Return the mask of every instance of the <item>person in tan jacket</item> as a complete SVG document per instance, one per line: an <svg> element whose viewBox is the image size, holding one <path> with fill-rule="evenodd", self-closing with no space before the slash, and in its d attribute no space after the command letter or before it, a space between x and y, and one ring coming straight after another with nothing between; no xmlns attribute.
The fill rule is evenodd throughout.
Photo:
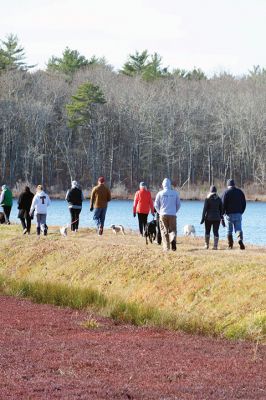
<svg viewBox="0 0 266 400"><path fill-rule="evenodd" d="M94 210L94 214L93 218L96 223L96 224L98 231L98 235L102 235L104 226L105 219L107 208L108 203L111 199L111 193L109 189L105 184L105 180L103 176L101 176L98 180L98 185L94 187L91 194L90 205L90 211Z"/></svg>

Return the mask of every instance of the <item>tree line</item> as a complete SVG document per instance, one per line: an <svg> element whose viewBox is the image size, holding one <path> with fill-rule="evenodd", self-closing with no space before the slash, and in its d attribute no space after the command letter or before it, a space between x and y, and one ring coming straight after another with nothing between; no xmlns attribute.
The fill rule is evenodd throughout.
<svg viewBox="0 0 266 400"><path fill-rule="evenodd" d="M209 78L199 69L195 68L191 71L176 69L171 72L162 65L162 59L157 53L149 54L147 50L130 55L120 71L115 71L104 58L93 56L89 59L79 54L78 50L65 49L61 57L52 56L48 61L46 69L32 72L32 66L26 64L24 50L15 35L10 35L0 43L0 180L12 187L17 182L41 183L56 191L68 187L70 179L77 179L85 187L91 187L100 175L105 175L110 186L121 183L131 190L135 189L139 181L145 180L150 187L158 187L164 177L169 176L177 187L205 182L214 183L218 180L224 182L231 177L235 178L238 184L253 183L264 186L266 178L265 158L266 140L266 69L257 66L240 78L225 73Z"/></svg>

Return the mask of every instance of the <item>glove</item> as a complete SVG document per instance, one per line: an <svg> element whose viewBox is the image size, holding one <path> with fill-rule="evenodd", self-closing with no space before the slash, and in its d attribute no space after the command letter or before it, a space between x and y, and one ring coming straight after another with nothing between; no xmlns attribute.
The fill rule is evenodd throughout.
<svg viewBox="0 0 266 400"><path fill-rule="evenodd" d="M202 219L200 223L201 224L205 223L204 222L204 219Z"/></svg>
<svg viewBox="0 0 266 400"><path fill-rule="evenodd" d="M91 206L90 209L91 213L93 210L93 206Z"/></svg>
<svg viewBox="0 0 266 400"><path fill-rule="evenodd" d="M133 213L133 217L135 218L136 217L136 213Z"/></svg>
<svg viewBox="0 0 266 400"><path fill-rule="evenodd" d="M155 217L155 213L152 213L152 216Z"/></svg>
<svg viewBox="0 0 266 400"><path fill-rule="evenodd" d="M221 220L221 223L224 228L225 226L226 228L225 222L223 217Z"/></svg>

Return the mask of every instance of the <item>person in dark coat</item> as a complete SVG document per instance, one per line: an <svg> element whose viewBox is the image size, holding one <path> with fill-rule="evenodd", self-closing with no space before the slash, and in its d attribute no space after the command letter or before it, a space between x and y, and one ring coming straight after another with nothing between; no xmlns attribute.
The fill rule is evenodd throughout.
<svg viewBox="0 0 266 400"><path fill-rule="evenodd" d="M18 199L18 210L19 208L18 218L20 219L23 230L23 234L27 234L26 233L30 234L32 217L30 215L30 209L34 195L30 190L30 189L27 185L24 190L20 195Z"/></svg>
<svg viewBox="0 0 266 400"><path fill-rule="evenodd" d="M242 215L246 208L246 201L245 196L241 189L237 188L233 179L229 179L227 182L227 188L222 196L223 212L226 216L226 219L228 223L227 233L228 243L228 248L231 249L233 248L233 231L234 229L238 239L238 243L241 250L244 250L245 248L243 241L242 219Z"/></svg>
<svg viewBox="0 0 266 400"><path fill-rule="evenodd" d="M82 209L82 203L84 200L84 196L82 191L77 181L72 181L71 189L67 191L66 197L66 201L67 201L69 205L69 209L71 217L71 231L73 232L77 232L79 227L79 216Z"/></svg>
<svg viewBox="0 0 266 400"><path fill-rule="evenodd" d="M202 225L205 221L205 249L209 249L210 235L211 229L213 229L214 241L213 250L218 250L219 235L219 231L220 221L224 225L223 215L222 210L222 202L220 198L217 194L217 190L215 186L211 186L210 191L205 200L204 205L201 222Z"/></svg>

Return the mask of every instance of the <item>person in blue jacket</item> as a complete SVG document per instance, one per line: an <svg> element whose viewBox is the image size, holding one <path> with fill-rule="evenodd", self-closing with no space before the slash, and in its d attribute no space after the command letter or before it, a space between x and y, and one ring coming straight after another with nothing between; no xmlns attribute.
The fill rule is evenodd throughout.
<svg viewBox="0 0 266 400"><path fill-rule="evenodd" d="M233 179L229 179L227 182L227 188L223 194L222 197L223 212L226 216L227 224L227 230L228 248L231 249L233 248L233 229L237 236L239 245L241 250L245 250L245 246L243 242L242 217L243 214L246 208L246 201L245 196L241 189L237 188Z"/></svg>

